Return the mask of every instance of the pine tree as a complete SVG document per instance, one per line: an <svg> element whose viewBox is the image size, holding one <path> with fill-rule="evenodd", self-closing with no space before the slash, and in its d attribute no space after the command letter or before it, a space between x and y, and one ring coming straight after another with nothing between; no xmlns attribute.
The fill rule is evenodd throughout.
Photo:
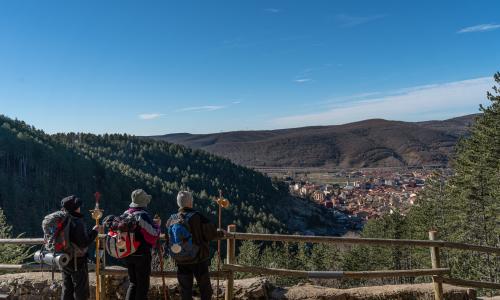
<svg viewBox="0 0 500 300"><path fill-rule="evenodd" d="M0 245L0 263L13 264L18 264L22 262L29 257L29 249L25 247L16 245ZM12 238L12 227L8 224L5 216L2 209L0 207L0 238Z"/></svg>
<svg viewBox="0 0 500 300"><path fill-rule="evenodd" d="M418 200L408 215L408 221L411 238L418 238L425 239L429 229L437 229L440 239L473 244L500 247L500 92L499 86L493 86L493 93L488 92L487 97L491 103L488 107L480 106L481 114L471 128L470 135L459 142L453 162L454 175L445 183L438 173L426 183L426 190L420 195ZM500 257L477 252L471 252L460 250L444 251L444 263L451 268L453 275L459 278L496 282L500 282ZM414 255L414 260L423 264L424 256ZM500 72L494 75L495 82L500 85Z"/></svg>
<svg viewBox="0 0 500 300"><path fill-rule="evenodd" d="M260 251L260 246L256 242L250 241L243 241L239 248L239 252L237 256L237 263L242 265L253 266L261 266ZM242 277L249 277L249 274L245 273L237 274Z"/></svg>
<svg viewBox="0 0 500 300"><path fill-rule="evenodd" d="M457 155L453 166L456 173L450 180L447 187L447 199L450 209L448 213L449 220L444 224L443 234L448 240L489 246L500 247L500 135L500 89L495 85L493 93L488 92L487 97L492 103L487 107L480 106L483 115L479 116L471 130L471 135L460 143L457 149ZM500 281L500 257L477 253L466 253L462 251L452 255L450 262L452 269L456 274L478 280ZM500 73L496 73L494 77L496 83L500 85Z"/></svg>

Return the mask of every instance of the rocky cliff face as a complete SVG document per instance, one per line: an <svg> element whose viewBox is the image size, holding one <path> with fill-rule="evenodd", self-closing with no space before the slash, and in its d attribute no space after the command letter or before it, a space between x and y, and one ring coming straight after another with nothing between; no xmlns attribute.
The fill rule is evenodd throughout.
<svg viewBox="0 0 500 300"><path fill-rule="evenodd" d="M317 235L322 235L341 236L352 230L356 230L356 218L349 219L347 216L337 211L329 210L322 206L315 204L310 201L294 197L289 197L288 202L289 202L288 209L280 211L276 211L275 213L280 216L280 220L287 220L287 227L291 232L305 233L306 230ZM362 220L357 220L359 224Z"/></svg>
<svg viewBox="0 0 500 300"><path fill-rule="evenodd" d="M337 289L305 284L284 288L276 287L264 278L253 278L235 281L235 299L285 299L296 300L317 299L340 300L366 300L395 299L430 300L434 299L432 285L428 284L380 286L348 289ZM53 282L50 273L33 272L29 273L8 274L0 276L0 299L24 299L28 300L59 299L61 291L61 276L57 274ZM120 276L108 277L107 299L124 299L128 283L126 277ZM445 299L450 300L467 300L476 298L469 295L466 289L444 285ZM160 278L153 278L151 284L149 299L154 300L162 300L162 283ZM170 278L167 282L170 294L174 300L179 298L176 281ZM91 287L91 299L95 299L95 277L91 273L90 278ZM220 297L224 298L224 284L222 283L218 291ZM216 290L215 282L213 282L214 291Z"/></svg>

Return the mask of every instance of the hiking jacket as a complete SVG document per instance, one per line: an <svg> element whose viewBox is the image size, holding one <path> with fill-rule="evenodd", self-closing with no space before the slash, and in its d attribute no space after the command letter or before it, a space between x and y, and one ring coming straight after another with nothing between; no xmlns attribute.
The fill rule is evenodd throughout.
<svg viewBox="0 0 500 300"><path fill-rule="evenodd" d="M157 224L153 222L151 215L143 208L130 208L124 213L134 214L137 222L138 227L135 233L135 237L140 243L138 250L132 255L141 255L148 252L151 252L151 248L155 246L159 237L160 233L160 228Z"/></svg>
<svg viewBox="0 0 500 300"><path fill-rule="evenodd" d="M178 214L193 212L196 213L190 218L189 222L190 232L191 232L193 244L200 246L197 259L192 263L198 263L206 261L210 258L209 241L221 238L224 236L223 232L217 230L217 226L204 216L202 214L191 208L179 208ZM167 227L170 225L167 221Z"/></svg>
<svg viewBox="0 0 500 300"><path fill-rule="evenodd" d="M91 230L88 232L85 224L83 214L75 212L71 212L70 215L71 215L70 236L70 241L80 248L85 249L91 245L96 238L99 233L95 230ZM86 258L86 252L84 256Z"/></svg>

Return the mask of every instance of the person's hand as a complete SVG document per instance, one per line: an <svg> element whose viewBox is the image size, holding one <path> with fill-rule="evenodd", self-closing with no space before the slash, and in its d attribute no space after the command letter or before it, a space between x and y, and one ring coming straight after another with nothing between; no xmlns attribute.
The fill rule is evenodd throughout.
<svg viewBox="0 0 500 300"><path fill-rule="evenodd" d="M227 231L223 229L217 229L218 235L220 237L226 237L227 235Z"/></svg>

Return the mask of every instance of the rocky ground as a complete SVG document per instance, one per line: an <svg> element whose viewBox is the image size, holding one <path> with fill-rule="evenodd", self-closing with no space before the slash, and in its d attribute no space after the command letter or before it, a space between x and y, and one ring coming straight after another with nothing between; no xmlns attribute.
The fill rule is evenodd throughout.
<svg viewBox="0 0 500 300"><path fill-rule="evenodd" d="M264 278L252 278L235 281L235 295L237 299L288 299L292 300L312 299L345 300L369 300L390 299L433 300L433 290L431 284L400 285L392 285L343 289L326 288L309 284L302 284L287 288L275 287ZM59 274L55 274L55 279L53 283L50 273L33 272L29 273L9 274L0 276L0 299L28 299L32 300L43 299L58 299L61 289L61 278ZM125 292L128 285L126 277L113 277L108 283L109 288L108 299L124 299ZM444 285L445 299L452 300L462 300L473 299L468 296L467 289ZM153 278L150 293L150 299L162 299L162 282L160 278ZM167 279L170 294L174 299L178 299L177 287L175 279ZM223 299L224 288L222 280L218 295ZM95 287L95 277L91 274L91 285ZM217 283L213 281L214 291Z"/></svg>

